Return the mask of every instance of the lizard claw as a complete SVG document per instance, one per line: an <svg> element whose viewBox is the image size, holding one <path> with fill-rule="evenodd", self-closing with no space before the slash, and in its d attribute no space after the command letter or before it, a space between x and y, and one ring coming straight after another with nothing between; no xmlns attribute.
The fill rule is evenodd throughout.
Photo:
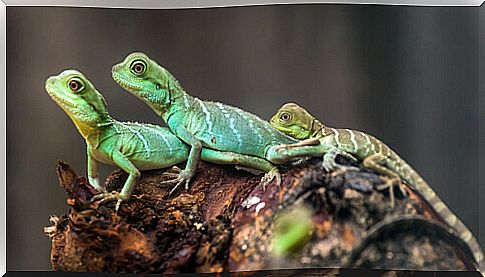
<svg viewBox="0 0 485 277"><path fill-rule="evenodd" d="M98 194L92 197L92 201L99 201L98 204L98 206L106 202L114 200L117 200L117 202L115 206L115 211L117 212L123 200L127 200L119 193L120 192L114 191L110 193L106 192L104 193Z"/></svg>
<svg viewBox="0 0 485 277"><path fill-rule="evenodd" d="M375 186L376 190L380 191L388 189L389 191L390 205L392 210L395 206L395 203L394 186L399 186L399 187L402 191L401 184L399 184L399 179L393 178L386 178L386 180L384 184L378 185Z"/></svg>
<svg viewBox="0 0 485 277"><path fill-rule="evenodd" d="M169 193L170 196L184 181L183 178L182 180L181 178L178 182L172 189ZM187 190L189 189L189 185L190 179L186 180L185 181L185 189Z"/></svg>
<svg viewBox="0 0 485 277"><path fill-rule="evenodd" d="M273 179L276 179L277 186L280 187L281 185L281 175L279 172L278 168L275 167L268 172L262 177L260 182L262 187L263 187L263 191L264 191L267 185L273 181Z"/></svg>
<svg viewBox="0 0 485 277"><path fill-rule="evenodd" d="M165 176L173 178L173 179L160 182L160 184L176 184L169 193L170 196L184 181L185 183L185 189L188 191L191 178L189 175L188 171L184 170L182 170L176 166L175 166L170 170L176 171L176 173L168 172L163 173L162 175Z"/></svg>
<svg viewBox="0 0 485 277"><path fill-rule="evenodd" d="M89 184L99 192L103 193L107 193L107 191L105 187L101 185L100 184L99 177L94 177L88 176L88 178Z"/></svg>
<svg viewBox="0 0 485 277"><path fill-rule="evenodd" d="M292 148L292 146L288 144L281 144L283 145L278 145L274 147L274 151L277 153L283 151L287 149Z"/></svg>
<svg viewBox="0 0 485 277"><path fill-rule="evenodd" d="M274 150L277 152L283 151L288 149L301 147L304 146L313 146L321 144L319 138L310 138L291 144L283 144L275 146Z"/></svg>
<svg viewBox="0 0 485 277"><path fill-rule="evenodd" d="M162 176L172 177L175 178L179 176L182 172L182 171L183 170L176 166L174 166L169 170L174 171L175 171L175 173L171 172L166 172L162 173ZM164 182L168 183L172 180L169 180L161 182L164 183Z"/></svg>

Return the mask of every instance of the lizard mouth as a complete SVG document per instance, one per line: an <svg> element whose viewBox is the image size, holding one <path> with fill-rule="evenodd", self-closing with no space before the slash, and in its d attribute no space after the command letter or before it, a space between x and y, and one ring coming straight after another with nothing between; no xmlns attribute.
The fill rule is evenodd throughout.
<svg viewBox="0 0 485 277"><path fill-rule="evenodd" d="M48 94L49 94L54 101L55 102L62 108L66 110L72 111L74 109L72 108L76 108L76 104L60 96L49 89L47 89Z"/></svg>
<svg viewBox="0 0 485 277"><path fill-rule="evenodd" d="M55 85L51 79L49 79L46 83L45 88L50 97L60 106L63 108L70 109L76 106L75 104L64 97L62 97L57 93L56 92Z"/></svg>
<svg viewBox="0 0 485 277"><path fill-rule="evenodd" d="M143 91L143 87L135 82L131 82L126 80L130 78L128 78L117 72L113 71L112 74L112 76L116 83L117 83L122 87L127 90L131 92L139 92Z"/></svg>

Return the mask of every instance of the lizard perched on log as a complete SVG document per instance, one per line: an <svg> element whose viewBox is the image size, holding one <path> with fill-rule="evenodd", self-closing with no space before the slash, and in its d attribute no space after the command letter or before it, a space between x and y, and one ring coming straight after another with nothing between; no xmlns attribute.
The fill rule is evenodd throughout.
<svg viewBox="0 0 485 277"><path fill-rule="evenodd" d="M284 134L271 126L270 123L249 112L222 103L203 101L186 93L180 84L170 72L152 60L144 53L136 52L129 55L120 63L113 66L112 71L112 77L117 83L151 107L157 115L161 116L174 134L191 146L189 157L185 169L181 171L178 177L172 180L176 187L185 182L186 189L191 179L195 175L201 149L205 148L236 153L249 157L257 157L265 159L274 164L280 164L290 161L292 157L279 158L273 150L278 145L295 143L299 141ZM263 186L273 179L272 173L278 177L273 170L263 181Z"/></svg>
<svg viewBox="0 0 485 277"><path fill-rule="evenodd" d="M87 161L88 177L90 184L102 193L95 197L103 201L112 200L117 200L116 211L122 201L129 198L140 174L140 170L161 169L186 161L189 153L189 147L173 134L168 128L150 124L144 124L133 122L121 122L116 120L109 115L105 99L96 89L92 83L80 72L75 70L66 70L58 75L49 77L46 81L45 88L50 96L70 117L85 140L87 147ZM275 166L263 159L251 156L245 156L234 153L217 151L210 149L202 149L201 158L206 161L221 164L236 164L257 169L264 172L274 170ZM129 176L120 192L108 193L99 182L97 162L116 165L129 174ZM165 174L171 177L171 172Z"/></svg>
<svg viewBox="0 0 485 277"><path fill-rule="evenodd" d="M302 156L320 154L324 154L324 166L330 170L340 167L334 160L337 154L352 155L362 160L364 166L388 177L387 186L393 186L403 179L425 199L450 227L456 230L462 240L467 243L472 250L476 262L481 273L485 273L485 263L483 259L483 253L477 241L473 235L460 219L458 219L414 169L385 144L376 138L363 132L346 129L329 128L313 117L308 111L294 103L287 103L280 108L270 121L274 127L291 136L301 140L300 143L281 146L283 152L293 156Z"/></svg>

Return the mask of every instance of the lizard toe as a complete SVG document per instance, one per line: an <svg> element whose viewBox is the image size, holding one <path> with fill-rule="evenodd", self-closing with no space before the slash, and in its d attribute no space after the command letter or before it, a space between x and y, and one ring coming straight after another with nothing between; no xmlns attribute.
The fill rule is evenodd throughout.
<svg viewBox="0 0 485 277"><path fill-rule="evenodd" d="M124 198L119 192L115 191L114 191L110 193L103 193L93 196L92 201L93 202L97 202L97 206L99 206L110 201L117 200L116 207L115 205L115 209L116 213L118 211L122 201L125 200L125 196Z"/></svg>
<svg viewBox="0 0 485 277"><path fill-rule="evenodd" d="M169 195L172 195L175 190L177 190L177 189L181 184L183 181L184 180L178 180L177 184L175 185L169 193Z"/></svg>

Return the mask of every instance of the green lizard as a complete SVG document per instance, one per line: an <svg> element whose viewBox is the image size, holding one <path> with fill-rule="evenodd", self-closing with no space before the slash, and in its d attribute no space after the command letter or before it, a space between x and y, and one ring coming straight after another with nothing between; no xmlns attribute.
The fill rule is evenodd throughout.
<svg viewBox="0 0 485 277"><path fill-rule="evenodd" d="M140 174L140 170L161 169L186 161L189 153L189 147L179 139L167 128L155 125L130 122L121 122L116 120L109 115L105 99L82 73L74 70L66 70L56 76L49 77L46 81L45 88L50 96L70 117L86 142L87 148L87 159L88 179L91 185L102 193L95 196L95 200L107 201L112 200L118 200L116 207L117 211L121 202L129 198ZM255 157L249 157L233 153L216 151L209 149L204 149L201 154L202 159L211 162L222 164L236 164L246 167L254 168L264 172L274 170L275 166L263 159ZM99 182L97 162L115 165L126 171L129 175L120 193L116 192L108 193Z"/></svg>
<svg viewBox="0 0 485 277"><path fill-rule="evenodd" d="M174 134L191 146L188 161L185 169L181 171L177 178L172 180L176 187L184 182L187 189L191 178L195 175L201 149L205 148L236 153L250 157L259 157L276 164L287 162L290 158L283 160L276 156L273 150L276 145L296 143L297 141L272 127L269 123L250 113L235 107L215 102L203 101L187 94L179 83L170 72L142 53L136 52L127 56L124 61L112 67L112 78L124 88L139 98L152 108L157 115L161 116ZM269 175L264 181L269 182L273 176Z"/></svg>
<svg viewBox="0 0 485 277"><path fill-rule="evenodd" d="M441 200L426 182L420 177L416 171L384 143L372 136L362 132L345 129L337 129L326 126L316 119L306 110L294 103L287 103L280 108L270 121L273 126L285 133L302 141L296 144L281 146L279 150L283 151L286 155L297 156L305 156L319 154L324 154L324 165L328 171L340 166L334 161L336 154L343 152L348 153L361 160L364 166L387 176L386 186L391 187L400 183L402 177L412 188L418 192L443 219L449 226L456 230L473 251L474 257L481 271L485 273L485 265L483 261L483 254L478 243L473 235L468 229ZM304 145L316 145L311 147Z"/></svg>

